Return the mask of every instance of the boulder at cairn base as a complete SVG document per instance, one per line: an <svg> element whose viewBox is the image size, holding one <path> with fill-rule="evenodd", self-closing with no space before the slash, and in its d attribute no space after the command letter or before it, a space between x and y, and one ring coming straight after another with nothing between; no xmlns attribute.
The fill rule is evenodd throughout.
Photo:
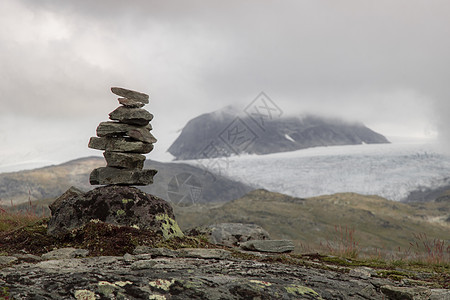
<svg viewBox="0 0 450 300"><path fill-rule="evenodd" d="M80 197L84 195L84 192L77 188L73 186L70 188L63 194L58 198L51 204L50 203L49 208L52 214L55 212L64 201L66 199L71 198L75 198Z"/></svg>
<svg viewBox="0 0 450 300"><path fill-rule="evenodd" d="M77 193L67 192L55 201L59 204L54 206L47 230L48 234L55 236L68 233L73 229L80 228L92 220L99 221L115 225L124 226L135 227L140 229L151 230L165 238L183 235L176 222L172 208L166 201L155 196L145 193L134 187L113 185L109 186L99 187L86 193Z"/></svg>
<svg viewBox="0 0 450 300"><path fill-rule="evenodd" d="M137 169L122 169L110 167L102 167L93 170L90 175L90 181L91 185L148 185L153 183L153 178L157 171L158 170L148 169L139 170Z"/></svg>

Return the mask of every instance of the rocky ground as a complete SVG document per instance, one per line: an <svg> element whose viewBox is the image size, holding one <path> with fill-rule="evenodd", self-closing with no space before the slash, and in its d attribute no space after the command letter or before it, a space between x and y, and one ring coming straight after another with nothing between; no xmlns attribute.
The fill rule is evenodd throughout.
<svg viewBox="0 0 450 300"><path fill-rule="evenodd" d="M315 255L293 255L283 254L275 255L237 250L188 248L176 250L138 246L133 253L120 256L108 256L86 257L89 251L75 248L64 248L41 255L19 254L8 256L0 256L0 299L75 299L79 300L98 299L437 299L450 299L450 290L446 289L432 280L435 274L426 272L411 274L397 270L383 270L376 268L336 264L331 257Z"/></svg>
<svg viewBox="0 0 450 300"><path fill-rule="evenodd" d="M49 219L40 219L29 224L0 231L0 300L7 299L72 299L83 300L106 299L327 299L450 299L450 279L448 263L432 264L388 263L379 259L359 260L316 254L293 254L294 244L291 240L270 239L268 232L255 224L223 223L205 227L198 227L183 233L178 226L171 207L161 199L131 187L107 186L84 193L76 189L70 189L56 200L50 207L53 216ZM4 215L4 224L14 220Z"/></svg>

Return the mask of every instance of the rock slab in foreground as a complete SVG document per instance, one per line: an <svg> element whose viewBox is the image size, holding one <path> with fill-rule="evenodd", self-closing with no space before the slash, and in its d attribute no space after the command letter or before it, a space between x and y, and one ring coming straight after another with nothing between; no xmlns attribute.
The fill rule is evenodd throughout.
<svg viewBox="0 0 450 300"><path fill-rule="evenodd" d="M52 260L35 263L23 263L9 267L0 270L0 287L13 299L68 299L72 300L99 299L127 299L131 300L146 299L315 299L359 299L363 300L416 299L443 300L450 299L450 290L410 287L403 287L401 283L382 278L370 278L357 280L345 272L317 269L290 264L257 262L248 260L217 258L217 250L200 249L206 258L183 256L183 251L177 251L176 259L170 252L168 258L157 254L156 258L149 254L68 259Z"/></svg>
<svg viewBox="0 0 450 300"><path fill-rule="evenodd" d="M55 206L48 224L47 233L54 236L67 233L72 230L83 226L92 220L97 220L116 225L135 227L142 229L152 230L166 238L173 236L181 236L183 235L176 222L173 212L172 207L164 200L149 194L145 193L134 187L111 185L97 188L84 194L67 192L55 201Z"/></svg>

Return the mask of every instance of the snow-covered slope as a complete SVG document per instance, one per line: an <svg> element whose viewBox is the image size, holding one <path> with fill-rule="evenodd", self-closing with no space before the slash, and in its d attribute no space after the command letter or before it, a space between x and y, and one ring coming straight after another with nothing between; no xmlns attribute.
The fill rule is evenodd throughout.
<svg viewBox="0 0 450 300"><path fill-rule="evenodd" d="M254 186L298 197L307 197L340 192L353 192L370 195L378 195L389 199L398 201L403 199L412 191L422 187L436 187L443 184L450 176L450 156L442 155L435 151L432 144L420 142L402 142L404 143L319 147L289 152L265 155L252 155L223 158L185 161L192 164L199 165L232 178Z"/></svg>

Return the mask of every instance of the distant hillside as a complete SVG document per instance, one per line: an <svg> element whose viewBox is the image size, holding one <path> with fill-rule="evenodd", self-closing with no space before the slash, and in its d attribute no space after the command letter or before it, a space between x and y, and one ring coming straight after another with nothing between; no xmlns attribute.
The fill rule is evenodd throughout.
<svg viewBox="0 0 450 300"><path fill-rule="evenodd" d="M334 119L330 119L314 116L261 119L259 123L247 115L243 115L230 106L221 110L201 115L189 121L183 129L180 135L167 150L179 160L196 159L218 157L244 153L259 154L264 154L298 150L306 148L322 146L382 143L390 143L385 137L371 130L360 123L351 123Z"/></svg>
<svg viewBox="0 0 450 300"><path fill-rule="evenodd" d="M190 205L196 202L204 203L213 202L229 201L239 197L254 189L249 186L223 177L218 175L214 175L200 168L180 163L164 163L149 160L145 161L145 168L156 168L158 172L154 179L154 184L148 186L140 187L143 191L150 193L172 202L183 205ZM43 199L52 199L59 196L69 188L75 186L86 191L96 188L89 184L89 174L95 168L106 165L103 157L89 157L75 160L59 165L17 172L0 174L0 205L10 206L11 200L15 205L26 202L30 199L32 201Z"/></svg>
<svg viewBox="0 0 450 300"><path fill-rule="evenodd" d="M28 201L29 199L32 201L41 199L52 198L59 196L71 186L76 186L83 190L89 190L90 186L88 178L91 170L104 165L104 160L96 157L90 157L70 161L59 165L53 165L46 167L23 171L0 174L0 204L9 206L12 200L14 205Z"/></svg>
<svg viewBox="0 0 450 300"><path fill-rule="evenodd" d="M188 207L175 207L175 214L178 222L183 230L193 227L225 222L236 222L251 223L259 225L266 229L275 239L294 239L298 250L304 245L316 246L327 241L332 241L340 235L336 231L336 225L356 230L355 236L361 248L392 250L400 248L406 250L414 240L413 234L425 233L431 241L435 238L442 239L448 242L450 226L450 207L448 203L440 202L417 203L412 205L387 200L377 196L367 196L351 193L344 193L304 199L271 192L264 190L255 190L239 199L219 205Z"/></svg>

